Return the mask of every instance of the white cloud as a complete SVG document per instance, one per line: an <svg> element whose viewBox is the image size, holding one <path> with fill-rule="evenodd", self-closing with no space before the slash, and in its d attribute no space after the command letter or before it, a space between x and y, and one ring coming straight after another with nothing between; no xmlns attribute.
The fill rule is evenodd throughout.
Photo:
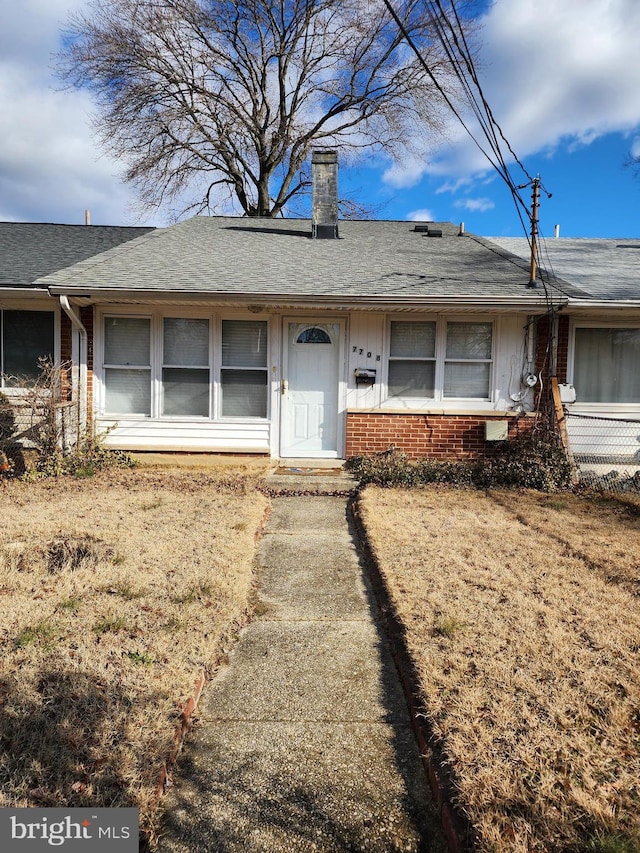
<svg viewBox="0 0 640 853"><path fill-rule="evenodd" d="M485 212L494 209L495 204L491 199L484 197L479 198L470 198L459 200L454 203L455 207L467 210L471 212Z"/></svg>
<svg viewBox="0 0 640 853"><path fill-rule="evenodd" d="M428 169L428 161L412 156L405 156L401 163L394 163L385 170L382 178L383 182L395 188L407 188L417 185Z"/></svg>
<svg viewBox="0 0 640 853"><path fill-rule="evenodd" d="M421 222L436 221L435 217L430 209L423 208L409 212L406 216L406 220L413 222Z"/></svg>
<svg viewBox="0 0 640 853"><path fill-rule="evenodd" d="M19 5L11 0L0 0L0 15L4 25L0 30L0 113L3 118L3 130L0 136L0 219L11 221L33 220L83 223L85 209L90 209L93 224L123 224L136 222L130 208L134 198L119 179L120 163L99 153L90 124L92 105L87 92L61 90L53 76L53 55L58 48L60 31L69 12L86 5L82 0L24 0Z"/></svg>
<svg viewBox="0 0 640 853"><path fill-rule="evenodd" d="M628 134L632 153L640 154L640 57L637 35L640 30L640 2L630 0L494 0L483 20L478 72L493 113L520 159L535 154L545 157L591 144L596 138L614 131ZM52 72L53 56L59 45L60 30L71 11L87 7L87 0L0 0L0 110L4 126L0 139L0 218L80 222L87 207L91 207L93 222L135 222L128 209L134 197L118 178L120 163L99 154L89 122L91 102L82 92L56 91ZM436 151L425 146L425 156L405 156L400 164L388 165L381 180L389 187L405 192L428 175L440 178L437 193L451 193L464 209L482 211L478 206L489 202L479 184L498 177L456 120L452 118L446 142Z"/></svg>
<svg viewBox="0 0 640 853"><path fill-rule="evenodd" d="M483 89L495 117L519 158L538 152L552 153L556 147L588 145L599 136L615 131L627 132L640 125L640 57L636 37L640 29L640 4L635 0L520 0L494 0L483 22L478 70ZM441 151L429 170L453 179L491 168L488 162L462 128L453 124L454 143Z"/></svg>

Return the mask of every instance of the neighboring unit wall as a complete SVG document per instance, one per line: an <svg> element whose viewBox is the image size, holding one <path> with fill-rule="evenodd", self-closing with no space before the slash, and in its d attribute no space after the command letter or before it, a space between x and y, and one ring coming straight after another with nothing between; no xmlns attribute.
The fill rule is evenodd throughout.
<svg viewBox="0 0 640 853"><path fill-rule="evenodd" d="M549 378L550 360L550 349L553 343L550 339L551 327L550 319L547 314L538 318L536 322L536 374L542 376L545 387ZM561 314L558 318L556 350L556 371L558 382L563 383L567 381L568 346L570 316Z"/></svg>

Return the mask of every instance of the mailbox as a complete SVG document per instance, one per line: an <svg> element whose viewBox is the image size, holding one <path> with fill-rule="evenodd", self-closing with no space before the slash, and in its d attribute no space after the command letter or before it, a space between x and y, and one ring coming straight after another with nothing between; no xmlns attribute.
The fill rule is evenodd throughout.
<svg viewBox="0 0 640 853"><path fill-rule="evenodd" d="M356 368L354 372L356 384L358 386L364 385L365 386L370 386L375 383L376 375L376 370L374 369Z"/></svg>

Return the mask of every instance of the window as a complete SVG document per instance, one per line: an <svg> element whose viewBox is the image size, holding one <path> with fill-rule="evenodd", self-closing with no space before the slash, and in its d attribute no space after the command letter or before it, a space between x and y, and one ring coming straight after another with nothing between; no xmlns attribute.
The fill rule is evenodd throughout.
<svg viewBox="0 0 640 853"><path fill-rule="evenodd" d="M389 398L454 399L489 399L490 395L493 336L493 326L492 322L448 321L441 319L425 321L391 321L390 326L390 352L388 370L388 394Z"/></svg>
<svg viewBox="0 0 640 853"><path fill-rule="evenodd" d="M573 382L578 402L624 404L640 403L640 328L591 328L585 327L575 329Z"/></svg>
<svg viewBox="0 0 640 853"><path fill-rule="evenodd" d="M16 380L36 380L40 374L39 360L45 358L54 359L54 313L49 311L10 310L0 310L0 376L3 385L15 384Z"/></svg>
<svg viewBox="0 0 640 853"><path fill-rule="evenodd" d="M159 312L146 316L103 316L103 414L117 418L124 415L155 418L266 418L268 407L268 321L223 320L218 327L213 317L180 317L162 316Z"/></svg>
<svg viewBox="0 0 640 853"><path fill-rule="evenodd" d="M391 322L389 374L388 380L389 396L396 397L420 397L433 398L435 385L435 356L436 322L407 322Z"/></svg>
<svg viewBox="0 0 640 853"><path fill-rule="evenodd" d="M489 393L492 341L492 323L458 322L449 322L446 329L446 351L445 356L443 397L448 398L461 398L488 399Z"/></svg>
<svg viewBox="0 0 640 853"><path fill-rule="evenodd" d="M135 414L151 416L151 370L150 357L151 335L151 318L107 317L105 321L104 365L105 371L105 407L107 412L121 414Z"/></svg>
<svg viewBox="0 0 640 853"><path fill-rule="evenodd" d="M267 392L268 384L267 361L267 322L261 321L222 320L222 353L221 386L222 396L221 413L223 417L267 417Z"/></svg>
<svg viewBox="0 0 640 853"><path fill-rule="evenodd" d="M332 342L330 336L324 329L316 327L309 327L300 332L296 340L296 343L301 344L331 344Z"/></svg>
<svg viewBox="0 0 640 853"><path fill-rule="evenodd" d="M165 318L163 322L163 360L162 377L163 397L162 414L166 416L209 416L210 407L209 334L209 321L205 319L187 319Z"/></svg>

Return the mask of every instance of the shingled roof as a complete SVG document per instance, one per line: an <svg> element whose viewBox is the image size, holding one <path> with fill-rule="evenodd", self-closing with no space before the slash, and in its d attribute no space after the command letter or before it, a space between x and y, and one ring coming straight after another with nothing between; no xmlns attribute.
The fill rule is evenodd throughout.
<svg viewBox="0 0 640 853"><path fill-rule="evenodd" d="M590 300L613 301L640 301L640 239L585 238L568 238L560 237L541 242L541 265L549 274L562 277L586 293ZM523 238L490 238L499 246L524 258L528 257L530 250L528 241Z"/></svg>
<svg viewBox="0 0 640 853"><path fill-rule="evenodd" d="M342 221L339 240L312 240L310 220L213 217L195 217L168 228L156 230L132 242L40 279L38 283L56 293L122 298L137 295L158 299L160 295L225 297L274 300L281 299L376 301L399 303L456 300L478 305L495 303L544 304L544 291L528 288L528 264L489 241L470 235L459 237L457 227L450 223L430 223L419 230L414 223L387 221ZM558 302L581 292L560 280L554 283L553 292Z"/></svg>
<svg viewBox="0 0 640 853"><path fill-rule="evenodd" d="M0 222L0 287L7 286L16 287L31 286L39 278L98 254L147 233L154 229L141 227L99 226L83 226L41 223Z"/></svg>

